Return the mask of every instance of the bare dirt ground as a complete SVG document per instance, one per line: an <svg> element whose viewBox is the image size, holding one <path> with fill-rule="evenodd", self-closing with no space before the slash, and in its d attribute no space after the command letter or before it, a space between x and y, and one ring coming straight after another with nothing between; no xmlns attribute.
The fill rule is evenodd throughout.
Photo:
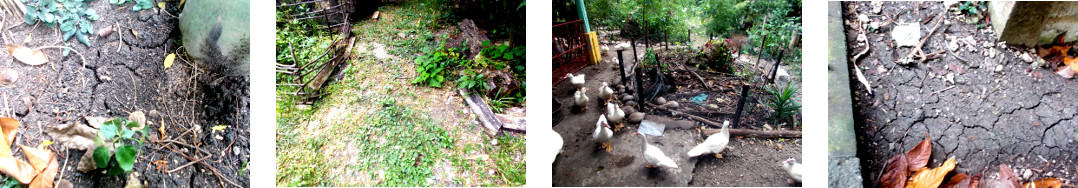
<svg viewBox="0 0 1078 188"><path fill-rule="evenodd" d="M1006 164L1021 172L1030 171L1032 179L1054 177L1070 180L1078 178L1075 160L1078 156L1071 152L1077 138L1075 116L1078 112L1065 101L1074 101L1078 86L1078 82L1055 75L1052 71L1032 66L1022 57L1027 48L999 45L990 24L982 20L967 24L965 16L947 12L944 17L953 24L942 26L927 41L924 47L926 53L944 50L949 51L938 59L910 65L899 65L894 62L908 53L910 48L894 48L889 44L892 40L889 33L894 24L882 24L880 29L867 35L872 48L862 59L852 64L861 69L876 93L869 96L865 87L851 74L859 152L866 186L875 185L887 160L897 154L907 151L927 136L931 138L933 150L929 166L935 166L953 155L957 160L956 172L995 174L998 164ZM884 22L896 17L895 22L921 22L947 9L940 2L884 2L881 16L868 16L874 21ZM859 14L867 14L872 8L869 2L845 2L843 12L848 24ZM857 27L846 24L846 33L850 56L863 51L864 45L857 41ZM972 38L972 44L963 44L957 51L951 51L946 47L953 39ZM931 23L922 27L922 38L931 27Z"/></svg>
<svg viewBox="0 0 1078 188"><path fill-rule="evenodd" d="M679 169L648 169L643 167L646 162L643 158L643 140L638 136L631 134L637 131L638 125L627 123L620 131L616 131L612 139L613 151L609 152L599 149L600 144L590 140L599 116L606 113L605 106L598 96L598 89L603 81L613 84L620 81L620 76L617 72L617 53L612 48L618 41L608 43L612 50L606 53L602 63L588 66L577 72L587 75L586 85L589 89L588 96L591 100L586 111L579 113L572 112L574 86L566 80L553 86L553 97L562 104L561 108L563 119L552 128L564 138L564 145L553 166L553 186L796 186L787 182L787 173L781 169L781 162L788 158L801 159L800 139L779 139L733 138L722 159L717 159L712 154L689 159L686 152L703 140L696 128L707 128L718 129L686 120L671 119L672 115L658 110L651 112L645 120L665 122L667 128L662 137L649 136L647 140L677 162ZM696 115L711 117L718 121L731 119L733 115L725 115L709 112L732 111L736 106L737 92L715 92L687 86L677 92L664 96L669 100L675 100L682 103L680 110L690 111ZM743 119L742 128L761 129L766 119L768 109L749 101ZM712 109L690 103L689 99L701 93L709 94L708 104L716 104L720 109ZM623 52L627 67L633 64L631 49ZM732 80L708 78L717 86L729 84ZM639 43L637 49L640 56L644 53L643 45ZM660 49L653 44L653 48Z"/></svg>
<svg viewBox="0 0 1078 188"><path fill-rule="evenodd" d="M231 181L242 186L250 185L246 165L250 158L249 139L248 79L223 76L195 67L194 63L184 61L175 41L179 39L178 19L174 17L179 11L171 4L167 5L169 11L155 9L132 12L130 3L122 7L111 5L106 1L95 1L88 4L99 12L102 18L93 22L95 30L113 25L117 32L107 37L90 37L92 48L72 40L65 42L85 56L85 63L74 53L64 58L62 50L44 49L51 62L36 67L20 63L6 53L0 53L0 66L20 71L20 79L13 84L0 87L5 111L14 113L14 118L23 122L15 144L33 146L51 138L43 132L43 127L71 123L86 123L84 117L90 116L111 117L127 117L130 112L141 111L147 114L147 141L140 149L133 172L139 174L138 180L149 187L225 187ZM76 187L122 187L128 180L128 176L109 176L97 171L82 173L74 170L85 151L66 148L63 143L56 143L50 147L59 153L62 166L60 179L70 180ZM2 41L6 44L20 43L33 35L28 47L47 46L64 46L59 30L49 28L40 23L35 26L26 25L21 19L6 18L2 22L6 26ZM203 162L208 165L197 164L183 168L179 167L192 160L182 157L177 151L193 156L204 156L195 149L156 141L163 138L191 144L211 152L213 156ZM164 69L162 62L168 53L177 53L179 57L171 68ZM228 125L227 129L215 133L209 128L217 125ZM162 166L154 165L154 161L163 161ZM220 179L210 167L220 172ZM17 157L21 151L15 149ZM171 173L165 171L179 169Z"/></svg>

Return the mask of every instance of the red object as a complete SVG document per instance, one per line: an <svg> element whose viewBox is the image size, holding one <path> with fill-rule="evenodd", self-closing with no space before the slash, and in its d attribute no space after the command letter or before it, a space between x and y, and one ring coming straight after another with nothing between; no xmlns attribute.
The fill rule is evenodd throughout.
<svg viewBox="0 0 1078 188"><path fill-rule="evenodd" d="M588 65L587 56L586 38L584 35L583 24L582 20L569 21L571 22L558 23L552 26L553 51L552 62L552 74L553 80L552 85L556 85L565 78L565 74L576 72Z"/></svg>

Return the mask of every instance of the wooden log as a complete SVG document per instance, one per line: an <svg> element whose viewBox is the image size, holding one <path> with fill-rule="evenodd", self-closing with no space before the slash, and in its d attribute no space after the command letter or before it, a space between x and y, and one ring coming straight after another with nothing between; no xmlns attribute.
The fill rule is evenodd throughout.
<svg viewBox="0 0 1078 188"><path fill-rule="evenodd" d="M649 103L648 105L655 109L663 110L679 116L683 116L693 120L698 121L705 124L710 125L714 127L721 128L722 124L697 116L686 113L676 110L669 109L665 107L657 105L651 104ZM726 112L720 112L719 113L728 114L732 114L734 113Z"/></svg>
<svg viewBox="0 0 1078 188"><path fill-rule="evenodd" d="M731 136L738 136L760 138L801 138L802 136L801 131L768 131L745 129L729 129ZM721 129L704 129L700 132L706 137L713 134L721 132Z"/></svg>
<svg viewBox="0 0 1078 188"><path fill-rule="evenodd" d="M491 136L497 136L500 132L501 127L502 129L502 124L496 117L487 104L480 96L476 95L468 95L469 91L465 89L458 90L462 97L469 106L471 111L477 115L481 124L487 131Z"/></svg>

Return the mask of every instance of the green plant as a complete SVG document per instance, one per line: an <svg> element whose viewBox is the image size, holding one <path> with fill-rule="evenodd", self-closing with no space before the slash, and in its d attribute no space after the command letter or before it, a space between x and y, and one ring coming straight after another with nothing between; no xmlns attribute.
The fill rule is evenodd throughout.
<svg viewBox="0 0 1078 188"><path fill-rule="evenodd" d="M26 6L26 11L24 15L24 22L30 25L36 24L39 21L44 22L46 26L53 28L59 26L64 36L63 40L66 41L73 37L77 38L78 41L90 47L88 37L93 31L93 27L91 21L99 18L95 10L88 7L87 3L93 0L23 0Z"/></svg>
<svg viewBox="0 0 1078 188"><path fill-rule="evenodd" d="M486 78L484 78L484 74L479 73L475 70L471 69L466 69L462 72L464 72L456 82L458 88L467 89L474 91L486 91L489 87L486 82Z"/></svg>
<svg viewBox="0 0 1078 188"><path fill-rule="evenodd" d="M0 184L0 188L20 188L27 187L24 185L16 179L11 177L4 177L4 178Z"/></svg>
<svg viewBox="0 0 1078 188"><path fill-rule="evenodd" d="M130 1L136 2L134 6L132 6L132 11L137 11L142 10L149 9L153 7L153 0L109 0L109 3L114 5L121 6L127 2Z"/></svg>
<svg viewBox="0 0 1078 188"><path fill-rule="evenodd" d="M792 83L788 83L783 87L773 85L769 87L764 88L771 96L765 104L775 111L771 115L772 123L776 123L782 120L792 117L801 107L800 103L796 101L793 95L801 88L795 87Z"/></svg>
<svg viewBox="0 0 1078 188"><path fill-rule="evenodd" d="M97 147L92 155L98 169L107 169L109 175L118 175L131 171L134 165L138 149L142 145L144 137L140 137L139 139L135 139L136 133L142 133L142 126L138 123L134 121L129 121L123 118L116 118L109 121L103 122L98 134L94 141ZM127 143L133 143L138 142L137 146L130 145ZM115 150L115 152L110 152L110 150Z"/></svg>
<svg viewBox="0 0 1078 188"><path fill-rule="evenodd" d="M980 9L987 5L984 3L976 1L966 1L962 3L960 3L958 8L960 12L961 11L966 12L970 14L979 14Z"/></svg>

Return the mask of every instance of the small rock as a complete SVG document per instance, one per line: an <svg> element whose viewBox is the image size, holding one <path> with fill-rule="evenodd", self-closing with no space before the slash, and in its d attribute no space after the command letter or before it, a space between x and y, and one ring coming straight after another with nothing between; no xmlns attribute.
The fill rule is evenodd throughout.
<svg viewBox="0 0 1078 188"><path fill-rule="evenodd" d="M875 14L880 14L882 11L883 3L884 2L876 0L878 1L872 1L871 4L873 7L872 12Z"/></svg>
<svg viewBox="0 0 1078 188"><path fill-rule="evenodd" d="M636 111L637 110L633 107L629 106L623 106L623 109L624 113L629 114L635 113Z"/></svg>
<svg viewBox="0 0 1078 188"><path fill-rule="evenodd" d="M711 109L718 109L719 107L718 105L712 104L708 104L707 107Z"/></svg>
<svg viewBox="0 0 1078 188"><path fill-rule="evenodd" d="M627 101L629 102L625 102L625 106L638 106L638 104L634 101Z"/></svg>
<svg viewBox="0 0 1078 188"><path fill-rule="evenodd" d="M994 71L998 73L1001 72L1002 72L1003 68L1003 65L997 65L994 70Z"/></svg>
<svg viewBox="0 0 1078 188"><path fill-rule="evenodd" d="M859 21L863 22L867 22L871 21L868 17L867 15L863 14L862 14L858 16Z"/></svg>
<svg viewBox="0 0 1078 188"><path fill-rule="evenodd" d="M238 147L240 146L233 146L232 151L233 149L234 155L239 156L241 155L241 148Z"/></svg>
<svg viewBox="0 0 1078 188"><path fill-rule="evenodd" d="M1045 176L1050 177L1054 176L1053 175L1053 172L1049 172L1045 174Z"/></svg>
<svg viewBox="0 0 1078 188"><path fill-rule="evenodd" d="M97 33L100 38L104 38L110 35L114 32L113 26L111 25L108 26L98 30Z"/></svg>
<svg viewBox="0 0 1078 188"><path fill-rule="evenodd" d="M1023 172L1023 176L1022 174L1023 179L1029 179L1032 175L1032 171L1029 169L1025 169Z"/></svg>
<svg viewBox="0 0 1078 188"><path fill-rule="evenodd" d="M1028 54L1030 53L1023 53L1020 55L1020 59L1027 63L1032 63L1033 61L1033 59L1031 55Z"/></svg>
<svg viewBox="0 0 1078 188"><path fill-rule="evenodd" d="M57 183L56 188L72 188L74 187L72 183L69 181L65 179L62 179Z"/></svg>
<svg viewBox="0 0 1078 188"><path fill-rule="evenodd" d="M19 73L15 70L10 68L2 68L4 69L0 69L0 83L2 83L6 85L8 85L12 84L17 81L19 77Z"/></svg>
<svg viewBox="0 0 1078 188"><path fill-rule="evenodd" d="M659 97L655 99L655 102L659 104L667 104L667 100L666 99L662 97Z"/></svg>
<svg viewBox="0 0 1078 188"><path fill-rule="evenodd" d="M625 94L624 93L621 99L626 102L631 101L635 101L635 97L631 95Z"/></svg>
<svg viewBox="0 0 1078 188"><path fill-rule="evenodd" d="M668 103L664 104L665 107L670 108L678 108L680 107L679 103L678 103L675 101L669 101Z"/></svg>
<svg viewBox="0 0 1078 188"><path fill-rule="evenodd" d="M629 115L628 122L630 123L634 123L634 124L642 122L646 114L642 112L636 112Z"/></svg>
<svg viewBox="0 0 1078 188"><path fill-rule="evenodd" d="M147 117L152 118L156 118L160 115L159 111L158 111L154 109L147 113Z"/></svg>
<svg viewBox="0 0 1078 188"><path fill-rule="evenodd" d="M144 187L138 178L139 178L139 174L137 171L133 171L129 174L126 185L125 184L124 188L142 188Z"/></svg>
<svg viewBox="0 0 1078 188"><path fill-rule="evenodd" d="M403 38L405 38L407 36L403 33L397 33L398 37Z"/></svg>

